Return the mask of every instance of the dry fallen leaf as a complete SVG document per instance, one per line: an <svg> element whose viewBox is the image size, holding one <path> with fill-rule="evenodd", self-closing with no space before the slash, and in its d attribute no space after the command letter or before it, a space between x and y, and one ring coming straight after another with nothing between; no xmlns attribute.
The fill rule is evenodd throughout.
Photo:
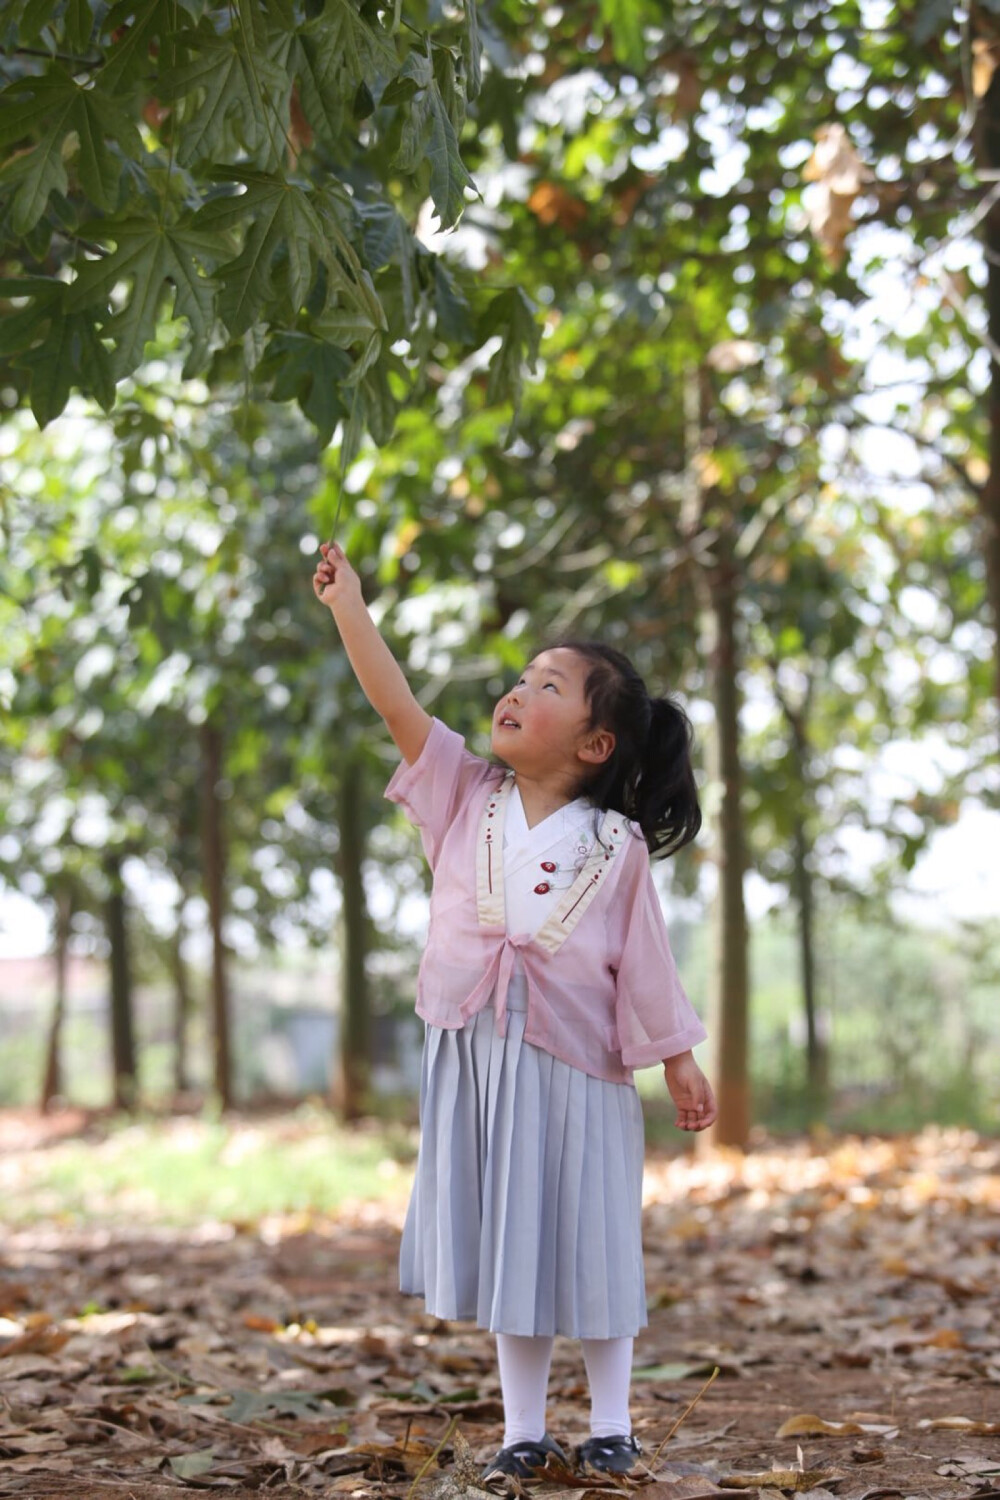
<svg viewBox="0 0 1000 1500"><path fill-rule="evenodd" d="M794 1436L834 1435L861 1435L865 1430L860 1424L848 1421L838 1422L830 1422L812 1414L800 1414L785 1421L775 1434L778 1439Z"/></svg>
<svg viewBox="0 0 1000 1500"><path fill-rule="evenodd" d="M856 1417L838 1421L828 1421L814 1414L801 1414L788 1419L777 1431L776 1437L835 1435L863 1435L887 1437L898 1435L898 1429L892 1425L861 1421Z"/></svg>
<svg viewBox="0 0 1000 1500"><path fill-rule="evenodd" d="M773 1470L747 1474L733 1474L720 1476L718 1482L721 1487L744 1489L767 1487L784 1492L803 1492L825 1484L833 1483L845 1477L841 1471L831 1470Z"/></svg>
<svg viewBox="0 0 1000 1500"><path fill-rule="evenodd" d="M952 1416L942 1418L921 1420L917 1425L923 1430L953 1430L972 1435L1000 1435L1000 1422L979 1421L960 1416Z"/></svg>

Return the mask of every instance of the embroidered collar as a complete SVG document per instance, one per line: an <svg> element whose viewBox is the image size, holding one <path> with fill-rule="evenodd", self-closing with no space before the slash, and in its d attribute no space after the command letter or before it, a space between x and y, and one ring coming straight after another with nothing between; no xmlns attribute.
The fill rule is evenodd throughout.
<svg viewBox="0 0 1000 1500"><path fill-rule="evenodd" d="M572 932L607 877L612 864L627 836L624 817L615 811L607 811L578 876L532 939L549 952L555 952ZM477 842L477 908L480 926L504 928L506 921L503 868L503 832L508 800L514 785L514 772L508 769L502 782L490 791L481 819Z"/></svg>

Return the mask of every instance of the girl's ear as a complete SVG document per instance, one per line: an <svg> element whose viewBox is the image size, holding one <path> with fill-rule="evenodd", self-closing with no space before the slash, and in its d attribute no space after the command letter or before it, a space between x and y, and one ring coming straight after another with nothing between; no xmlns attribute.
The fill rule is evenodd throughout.
<svg viewBox="0 0 1000 1500"><path fill-rule="evenodd" d="M578 750L579 757L589 764L598 765L605 763L613 754L616 744L616 736L612 731L605 729L600 729L588 734Z"/></svg>

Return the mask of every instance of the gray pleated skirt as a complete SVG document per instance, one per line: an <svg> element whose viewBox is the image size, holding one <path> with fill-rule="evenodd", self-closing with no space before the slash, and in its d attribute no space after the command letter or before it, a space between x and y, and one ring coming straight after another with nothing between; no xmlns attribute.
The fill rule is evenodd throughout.
<svg viewBox="0 0 1000 1500"><path fill-rule="evenodd" d="M492 1005L483 1009L460 1031L426 1027L421 1086L421 1144L400 1253L400 1290L424 1296L428 1313L446 1319L471 1320L496 1333L605 1339L635 1335L647 1322L641 1239L643 1121L635 1087L596 1079L524 1041L524 991L515 977L509 999L506 1037L496 1034Z"/></svg>

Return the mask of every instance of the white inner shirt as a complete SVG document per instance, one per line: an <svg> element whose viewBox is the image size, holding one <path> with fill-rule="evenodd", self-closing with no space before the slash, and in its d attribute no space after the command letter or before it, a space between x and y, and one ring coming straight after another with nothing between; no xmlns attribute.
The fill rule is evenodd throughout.
<svg viewBox="0 0 1000 1500"><path fill-rule="evenodd" d="M508 798L504 823L503 860L506 927L509 935L533 936L570 887L594 841L596 812L593 804L585 798L578 798L558 809L533 827L528 826L519 792L515 784ZM557 871L549 872L542 868L542 861L558 865ZM543 883L549 886L548 892L540 894L534 889Z"/></svg>

